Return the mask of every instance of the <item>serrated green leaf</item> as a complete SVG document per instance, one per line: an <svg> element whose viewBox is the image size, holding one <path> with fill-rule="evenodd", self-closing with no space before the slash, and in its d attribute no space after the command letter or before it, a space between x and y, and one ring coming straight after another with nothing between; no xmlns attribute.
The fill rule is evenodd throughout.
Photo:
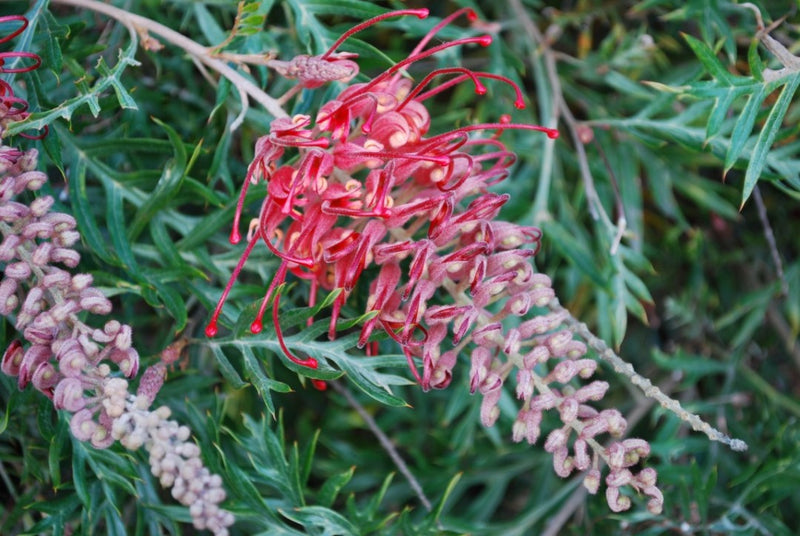
<svg viewBox="0 0 800 536"><path fill-rule="evenodd" d="M79 84L82 90L82 94L70 99L47 111L33 113L24 121L12 124L8 129L8 135L14 135L29 129L40 130L52 124L58 119L71 120L73 114L84 105L89 107L91 113L96 117L100 112L99 96L109 89L113 89L117 94L120 106L124 108L136 108L135 101L130 97L120 79L126 68L130 66L138 66L139 62L134 59L138 44L135 34L131 34L131 40L127 47L119 52L119 59L113 68L104 70L106 76L100 77L91 88L86 84Z"/></svg>

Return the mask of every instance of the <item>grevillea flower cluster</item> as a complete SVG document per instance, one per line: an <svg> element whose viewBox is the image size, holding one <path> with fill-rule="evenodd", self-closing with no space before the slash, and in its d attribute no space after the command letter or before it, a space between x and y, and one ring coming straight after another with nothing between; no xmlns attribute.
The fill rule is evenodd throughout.
<svg viewBox="0 0 800 536"><path fill-rule="evenodd" d="M52 211L54 200L50 195L40 195L27 204L15 199L38 190L47 182L47 176L37 169L37 150L22 151L0 144L0 265L4 268L0 286L0 314L11 321L22 338L11 341L2 358L2 372L17 379L20 390L30 385L52 400L55 408L70 413L70 430L76 438L98 448L107 448L116 440L131 451L143 447L149 454L152 472L175 499L188 507L196 527L224 536L234 520L232 515L218 506L226 498L220 477L210 473L201 460L199 448L191 441L189 429L169 420L169 407L148 410L164 380L166 366L163 360L142 373L136 395L129 392L129 380L137 376L140 356L132 345L132 328L110 318L100 328L84 323L84 317L109 318L113 305L93 283L92 275L71 273L78 265L81 256L73 247L80 239L75 219L69 215ZM10 98L0 111L0 140L10 119L18 121L26 107L16 98ZM12 93L3 82L4 100Z"/></svg>
<svg viewBox="0 0 800 536"><path fill-rule="evenodd" d="M241 241L240 221L248 188L261 186L265 195L258 217L250 222L244 251L207 326L206 335L215 336L224 301L251 252L261 243L281 260L250 329L260 333L270 300L277 338L287 358L313 369L318 365L315 358L295 355L286 347L280 324L280 287L290 276L309 281L309 304L316 303L318 291L341 290L332 305L329 336L333 340L341 310L368 270L372 270L366 313L372 313L362 327L359 345L374 353L369 337L380 329L399 344L423 390L447 388L459 356L470 356L470 391L482 394L481 421L491 427L499 417L498 403L505 382L512 378L521 407L513 425L513 440L536 443L545 410L556 411L563 425L547 434L543 447L553 455L555 473L565 478L575 470L585 471L585 487L595 494L601 485L600 461L610 466L605 480L607 502L614 512L630 508L631 498L619 491L627 486L650 497L648 509L660 513L663 501L653 468L636 469L649 452L648 443L638 439L615 440L606 447L599 441L603 433L619 439L627 424L618 410L595 410L589 403L602 399L609 384L592 380L597 362L585 357L587 346L561 327L564 317L546 311L554 295L549 277L535 271L531 259L540 247L540 229L500 221L498 215L508 196L491 192L489 188L506 178L516 157L498 138L504 129L539 131L554 139L558 132L539 126L512 123L505 117L494 123L472 124L438 134L429 133L431 120L425 101L458 84L469 83L480 96L488 91L485 82L514 93L517 109L525 106L520 89L506 77L459 67L438 68L414 83L403 70L450 47L491 44L491 35L479 35L427 46L439 31L459 16L475 21L474 12L463 8L436 24L407 57L365 82L352 83L315 114L274 119L267 134L259 139L242 188L230 241ZM279 65L280 74L297 79L303 88L314 88L328 81L352 81L358 71L355 55L336 51L346 38L369 25L392 16L427 17L427 9L390 12L355 26L321 56L301 56Z"/></svg>

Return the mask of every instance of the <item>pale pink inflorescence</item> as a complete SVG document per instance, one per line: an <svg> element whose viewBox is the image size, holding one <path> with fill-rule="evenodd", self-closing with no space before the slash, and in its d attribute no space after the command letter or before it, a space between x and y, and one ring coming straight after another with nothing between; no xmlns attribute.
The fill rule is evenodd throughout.
<svg viewBox="0 0 800 536"><path fill-rule="evenodd" d="M0 86L0 267L4 271L0 280L0 314L12 322L21 338L12 341L3 354L1 368L3 373L16 378L21 390L30 385L52 400L55 408L70 413L70 430L75 437L98 448L106 448L116 440L129 449L143 447L149 452L152 471L164 487L170 487L173 497L188 507L196 527L210 530L218 536L227 536L233 515L218 506L226 498L219 476L210 474L201 461L197 445L190 440L188 429L168 420L169 408L148 409L163 382L166 370L163 362L148 368L142 375L136 396L129 392L129 379L137 377L140 356L132 345L132 328L113 319L106 320L101 327L91 327L83 318L109 318L113 305L100 290L94 287L91 274L73 274L81 255L72 247L81 239L74 218L66 214L51 211L55 199L48 195L37 196L29 204L16 199L41 189L48 177L37 169L37 150L22 151L5 145L1 140L9 122L24 119L27 105L14 96L4 80Z"/></svg>
<svg viewBox="0 0 800 536"><path fill-rule="evenodd" d="M492 42L488 34L427 46L436 33L460 15L475 20L474 12L465 8L440 21L406 58L366 82L352 83L315 114L273 120L268 134L259 139L243 186L230 242L240 242L240 220L247 189L261 185L265 193L259 216L250 223L246 247L205 331L214 337L225 298L254 247L261 242L281 260L250 330L260 332L269 300L274 297L272 320L285 355L296 362L315 369L316 359L293 355L284 341L279 322L279 287L289 275L309 281L311 305L320 290L341 290L332 307L329 335L333 339L342 308L368 268L377 271L370 285L366 312L374 314L362 327L359 345L373 351L369 337L378 328L398 342L423 389L448 387L459 355L471 354L470 390L482 393L481 421L491 427L500 415L498 404L505 381L514 375L517 395L522 405L513 426L513 440L537 442L544 411L557 411L564 426L549 433L544 448L553 454L555 472L564 478L575 470L586 471L586 488L594 494L599 490L601 459L611 467L606 480L608 505L616 512L630 507L630 498L619 491L626 485L650 497L649 510L659 513L663 502L652 468L632 472L650 448L643 440L622 440L603 448L599 436L621 437L627 423L616 410L597 411L589 405L604 396L609 384L601 381L589 382L597 362L585 358L586 346L561 327L564 317L546 310L554 295L549 277L535 271L530 259L539 249L541 231L496 219L509 196L490 192L489 188L506 178L516 158L497 137L505 129L537 130L555 139L557 132L538 126L510 123L505 116L496 123L474 124L432 136L426 100L459 83L471 83L479 95L488 92L483 81L497 81L513 92L515 107L525 107L518 86L502 76L455 67L434 70L415 83L402 72L414 63L451 47ZM426 9L391 12L356 26L321 56L298 58L280 65L280 73L298 79L301 86L310 89L336 78L336 68L347 82L358 72L353 54L336 54L336 48L352 33L387 17L401 15L427 16Z"/></svg>
<svg viewBox="0 0 800 536"><path fill-rule="evenodd" d="M95 448L106 448L116 440L131 450L143 446L149 452L151 467L163 486L171 488L173 497L190 508L195 527L208 529L218 536L224 536L234 520L232 514L218 507L225 497L219 477L209 473L200 460L198 447L189 438L188 429L168 420L169 410L165 406L153 411L147 410L164 380L165 366L160 363L145 370L140 380L137 395L129 393L129 379L137 375L140 357L132 345L130 327L112 319L105 322L102 328L92 327L81 320L82 313L90 313L95 317L108 317L112 311L112 304L92 283L91 275L70 273L79 263L79 255L72 247L80 238L72 216L49 211L54 202L51 196L39 196L27 205L13 199L25 191L39 190L48 177L36 170L37 154L35 150L24 152L1 145L0 152L0 262L4 268L0 289L0 314L11 320L22 337L9 345L2 358L2 372L17 379L20 390L30 384L53 401L54 407L71 413L70 430L78 440L90 442Z"/></svg>

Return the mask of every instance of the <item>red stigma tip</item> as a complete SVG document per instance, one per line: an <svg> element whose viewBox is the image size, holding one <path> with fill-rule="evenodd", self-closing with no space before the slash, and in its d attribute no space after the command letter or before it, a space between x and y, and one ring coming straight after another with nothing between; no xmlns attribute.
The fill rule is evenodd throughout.
<svg viewBox="0 0 800 536"><path fill-rule="evenodd" d="M316 389L320 391L324 391L327 390L327 385L324 381L316 379L311 379L312 384Z"/></svg>
<svg viewBox="0 0 800 536"><path fill-rule="evenodd" d="M467 8L466 15L467 18L469 22L474 22L478 20L478 17L475 11L470 8Z"/></svg>
<svg viewBox="0 0 800 536"><path fill-rule="evenodd" d="M422 9L415 10L413 10L417 12L415 14L418 18L423 19L427 18L429 14L429 10L425 8L420 8Z"/></svg>
<svg viewBox="0 0 800 536"><path fill-rule="evenodd" d="M205 335L210 338L212 338L216 336L218 332L218 328L216 322L217 321L211 321L206 327L204 331L205 331Z"/></svg>
<svg viewBox="0 0 800 536"><path fill-rule="evenodd" d="M234 228L231 232L229 238L229 242L234 245L238 244L241 240L241 236L238 230L238 228Z"/></svg>
<svg viewBox="0 0 800 536"><path fill-rule="evenodd" d="M482 95L486 94L487 90L486 87L481 84L480 86L476 86L475 89L475 93L479 95Z"/></svg>
<svg viewBox="0 0 800 536"><path fill-rule="evenodd" d="M549 139L557 139L559 136L559 132L553 129L549 129L545 131Z"/></svg>
<svg viewBox="0 0 800 536"><path fill-rule="evenodd" d="M261 332L263 328L263 324L261 320L260 319L255 321L250 325L250 329L251 333L256 334L260 333Z"/></svg>
<svg viewBox="0 0 800 536"><path fill-rule="evenodd" d="M511 116L508 114L502 114L499 119L499 122L503 124L507 124L511 122Z"/></svg>
<svg viewBox="0 0 800 536"><path fill-rule="evenodd" d="M514 104L515 108L520 109L520 110L525 109L526 106L523 100L521 99L517 99Z"/></svg>
<svg viewBox="0 0 800 536"><path fill-rule="evenodd" d="M493 40L492 36L488 35L485 35L480 37L477 41L480 45L485 47L489 46L492 42Z"/></svg>

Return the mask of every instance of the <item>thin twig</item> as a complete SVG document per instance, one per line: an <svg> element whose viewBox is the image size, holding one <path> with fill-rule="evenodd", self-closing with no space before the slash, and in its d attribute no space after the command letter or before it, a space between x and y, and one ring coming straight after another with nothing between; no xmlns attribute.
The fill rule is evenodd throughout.
<svg viewBox="0 0 800 536"><path fill-rule="evenodd" d="M532 41L538 44L545 62L547 77L553 93L553 97L570 132L575 148L577 160L587 198L588 207L591 215L595 220L600 219L610 228L615 227L603 206L597 193L585 149L579 133L579 123L575 118L565 101L558 76L554 54L547 41L530 18L528 13L519 0L509 0L516 19L521 25Z"/></svg>
<svg viewBox="0 0 800 536"><path fill-rule="evenodd" d="M784 67L778 70L768 69L764 69L762 74L766 83L800 71L800 57L793 54L780 42L770 36L770 32L781 24L782 24L786 17L780 19L765 27L760 9L755 4L748 2L740 4L740 7L751 10L755 16L758 30L755 36L775 57Z"/></svg>
<svg viewBox="0 0 800 536"><path fill-rule="evenodd" d="M410 470L391 441L380 428L372 417L360 403L355 398L348 388L340 383L334 381L329 383L336 391L342 395L361 417L378 440L381 445L388 454L400 472L407 480L410 486L424 507L428 512L432 511L432 504L426 496L419 482Z"/></svg>
<svg viewBox="0 0 800 536"><path fill-rule="evenodd" d="M653 385L651 381L637 373L632 366L620 357L601 339L592 333L585 324L574 318L569 311L560 304L557 298L553 298L548 306L551 311L565 316L565 322L569 329L581 337L597 354L600 359L610 364L616 372L623 375L634 385L640 388L646 397L653 399L666 409L691 426L693 430L702 432L713 441L717 441L729 446L732 450L741 452L747 450L748 446L743 440L731 438L704 421L700 417L685 410L678 401L669 397L658 387Z"/></svg>
<svg viewBox="0 0 800 536"><path fill-rule="evenodd" d="M231 82L239 93L242 103L243 113L248 108L248 96L260 104L274 117L287 117L287 114L274 98L268 95L251 81L222 61L212 56L210 49L155 21L95 0L51 0L51 3L69 5L98 12L117 20L128 27L130 31L141 34L142 30L154 34L185 51L196 61L217 72ZM231 126L232 130L239 127L244 118L242 112Z"/></svg>
<svg viewBox="0 0 800 536"><path fill-rule="evenodd" d="M761 223L766 241L769 247L772 258L775 265L776 272L781 285L781 295L784 297L788 296L789 288L785 275L781 258L777 248L776 240L771 226L768 217L767 211L762 198L759 187L755 186L753 193L753 198L755 202L759 219Z"/></svg>
<svg viewBox="0 0 800 536"><path fill-rule="evenodd" d="M607 170L612 189L614 196L617 215L617 232L612 242L610 249L610 254L615 255L621 242L623 236L627 227L627 220L625 214L625 209L618 181L612 167L602 146L595 136L594 143L596 148Z"/></svg>

